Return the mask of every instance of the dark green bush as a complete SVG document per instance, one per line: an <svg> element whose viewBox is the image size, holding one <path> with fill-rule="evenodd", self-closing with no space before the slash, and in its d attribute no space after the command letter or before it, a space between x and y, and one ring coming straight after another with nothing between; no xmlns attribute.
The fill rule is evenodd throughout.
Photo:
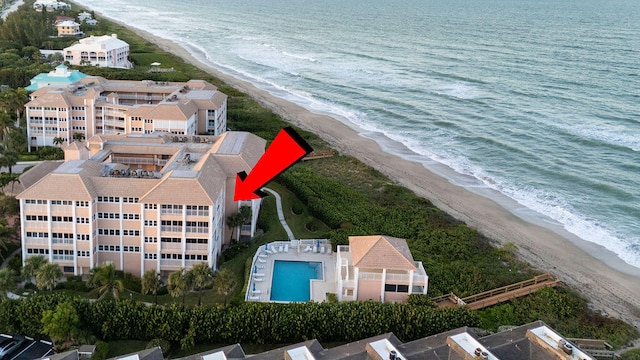
<svg viewBox="0 0 640 360"><path fill-rule="evenodd" d="M249 248L250 244L248 243L238 243L228 248L224 251L221 254L220 260L222 264L223 263L232 259L240 254Z"/></svg>
<svg viewBox="0 0 640 360"><path fill-rule="evenodd" d="M93 360L102 360L106 359L109 351L109 344L103 341L97 341L95 345L96 346L95 351L92 357L90 358Z"/></svg>
<svg viewBox="0 0 640 360"><path fill-rule="evenodd" d="M304 212L304 208L303 205L297 202L296 201L293 205L291 210L293 214L298 215L302 214Z"/></svg>
<svg viewBox="0 0 640 360"><path fill-rule="evenodd" d="M64 152L61 148L52 146L43 146L45 147L41 147L38 151L38 155L41 160L60 160L64 159Z"/></svg>
<svg viewBox="0 0 640 360"><path fill-rule="evenodd" d="M155 338L157 339L153 339L146 345L146 349L151 349L156 347L160 347L162 352L163 356L168 356L171 350L171 344L168 340L161 339Z"/></svg>

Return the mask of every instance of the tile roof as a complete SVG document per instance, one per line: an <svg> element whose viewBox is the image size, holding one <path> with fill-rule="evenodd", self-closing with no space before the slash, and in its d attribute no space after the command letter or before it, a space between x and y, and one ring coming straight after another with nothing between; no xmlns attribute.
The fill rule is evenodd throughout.
<svg viewBox="0 0 640 360"><path fill-rule="evenodd" d="M349 250L352 255L353 266L361 268L371 268L380 269L384 268L392 270L416 270L416 266L407 244L406 240L387 236L375 235L377 236L349 236Z"/></svg>
<svg viewBox="0 0 640 360"><path fill-rule="evenodd" d="M19 181L18 183L6 185L2 190L4 194L13 196L17 195L34 184L59 166L64 163L61 161L43 161L27 171L22 173L19 177Z"/></svg>
<svg viewBox="0 0 640 360"><path fill-rule="evenodd" d="M16 198L21 199L75 200L91 201L97 195L94 186L89 182L88 177L97 175L101 165L88 161L76 160L72 160L64 163L21 193Z"/></svg>

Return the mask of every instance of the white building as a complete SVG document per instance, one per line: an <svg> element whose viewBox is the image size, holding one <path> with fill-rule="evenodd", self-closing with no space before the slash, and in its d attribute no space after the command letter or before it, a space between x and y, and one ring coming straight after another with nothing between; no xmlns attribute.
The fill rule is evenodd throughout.
<svg viewBox="0 0 640 360"><path fill-rule="evenodd" d="M80 39L78 43L64 49L63 52L66 61L73 65L89 65L102 67L121 68L130 69L132 66L128 59L129 53L129 44L117 38L115 33L110 36L106 35L102 36L91 36L87 38Z"/></svg>
<svg viewBox="0 0 640 360"><path fill-rule="evenodd" d="M69 4L55 0L37 0L33 5L33 7L36 11L40 12L44 10L42 9L46 9L46 11L63 10L71 10L71 6Z"/></svg>

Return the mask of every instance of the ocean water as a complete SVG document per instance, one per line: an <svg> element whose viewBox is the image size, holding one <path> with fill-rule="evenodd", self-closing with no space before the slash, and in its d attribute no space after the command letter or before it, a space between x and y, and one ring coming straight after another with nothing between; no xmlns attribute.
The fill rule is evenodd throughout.
<svg viewBox="0 0 640 360"><path fill-rule="evenodd" d="M74 2L183 45L200 60L316 112L332 115L382 143L384 148L438 169L453 182L477 191L505 195L542 222L557 224L586 241L601 245L629 264L640 268L640 35L640 1L634 0L413 0L287 1L247 0L153 0L78 0Z"/></svg>

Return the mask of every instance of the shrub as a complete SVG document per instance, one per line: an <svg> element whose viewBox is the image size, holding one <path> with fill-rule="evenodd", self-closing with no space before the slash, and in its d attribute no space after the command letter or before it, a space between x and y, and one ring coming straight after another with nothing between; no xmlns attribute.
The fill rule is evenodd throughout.
<svg viewBox="0 0 640 360"><path fill-rule="evenodd" d="M303 205L297 202L295 203L294 203L291 210L293 214L298 215L302 214L304 211Z"/></svg>
<svg viewBox="0 0 640 360"><path fill-rule="evenodd" d="M95 344L96 346L95 351L92 357L90 358L93 360L103 360L107 358L107 355L109 351L109 344L103 341L99 341Z"/></svg>
<svg viewBox="0 0 640 360"><path fill-rule="evenodd" d="M156 339L152 339L146 346L146 349L151 349L156 347L160 347L163 355L163 356L167 357L170 352L171 348L171 343L168 341L163 339L155 338Z"/></svg>
<svg viewBox="0 0 640 360"><path fill-rule="evenodd" d="M221 255L220 261L223 263L232 259L249 248L249 243L238 243L226 249Z"/></svg>
<svg viewBox="0 0 640 360"><path fill-rule="evenodd" d="M64 159L64 152L61 148L50 146L44 146L38 150L38 155L40 159L45 160L60 160Z"/></svg>
<svg viewBox="0 0 640 360"><path fill-rule="evenodd" d="M21 275L22 265L22 261L21 256L15 256L9 260L8 267L13 270L17 275Z"/></svg>

